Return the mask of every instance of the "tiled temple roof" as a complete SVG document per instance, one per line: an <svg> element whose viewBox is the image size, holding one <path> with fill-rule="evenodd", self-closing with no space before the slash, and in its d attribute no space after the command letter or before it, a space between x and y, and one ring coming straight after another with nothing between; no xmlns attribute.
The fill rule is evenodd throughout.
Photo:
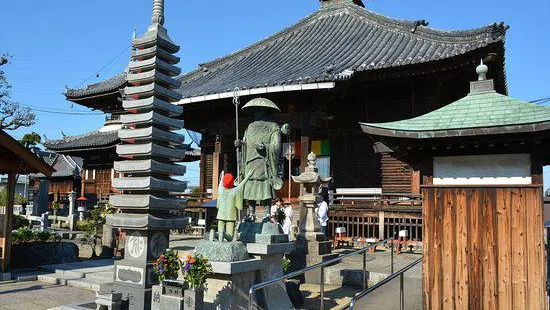
<svg viewBox="0 0 550 310"><path fill-rule="evenodd" d="M118 133L115 129L115 131L102 132L96 131L90 132L82 135L74 136L66 136L62 139L58 140L46 140L44 145L47 149L56 151L73 150L77 150L97 148L97 149L101 148L110 147L115 145L119 142Z"/></svg>
<svg viewBox="0 0 550 310"><path fill-rule="evenodd" d="M101 149L112 147L121 142L118 136L118 130L105 132L95 131L81 135L75 136L66 136L62 139L58 140L46 140L43 145L49 150L60 152L69 151ZM185 152L187 157L185 161L194 161L199 159L201 154L200 149L192 148L189 145L189 150Z"/></svg>
<svg viewBox="0 0 550 310"><path fill-rule="evenodd" d="M85 88L75 89L68 89L65 94L68 100L73 99L101 94L108 92L112 92L117 91L121 88L126 84L126 73L122 73L118 75L94 84L87 85Z"/></svg>
<svg viewBox="0 0 550 310"><path fill-rule="evenodd" d="M83 159L79 157L64 155L59 154L54 152L38 150L36 151L36 155L41 158L56 170L50 177L59 177L80 176L80 172L83 166ZM31 175L31 176L41 178L46 176L40 173Z"/></svg>
<svg viewBox="0 0 550 310"><path fill-rule="evenodd" d="M359 72L425 63L455 57L489 45L495 42L504 42L507 26L501 23L467 31L445 31L428 28L426 21L410 21L393 19L375 13L354 4L350 0L342 3L322 6L318 11L289 27L259 42L232 54L201 65L199 69L183 76L180 91L185 98L232 91L236 87L247 89L274 86L347 80Z"/></svg>
<svg viewBox="0 0 550 310"><path fill-rule="evenodd" d="M314 13L291 26L265 39L234 53L200 65L198 69L184 75L180 78L182 85L179 91L186 98L233 91L236 86L243 90L263 87L341 81L350 79L357 73L403 66L427 63L451 58L468 53L498 42L503 44L508 26L501 23L470 30L458 31L446 31L429 28L424 20L413 21L393 19L370 11L350 1L343 1L324 5ZM117 76L81 89L69 89L65 95L71 100L117 90L125 85L125 72Z"/></svg>
<svg viewBox="0 0 550 310"><path fill-rule="evenodd" d="M475 136L481 136L491 134L503 134L524 133L550 130L550 107L541 106L536 104L523 101L497 93L494 89L493 80L486 80L487 66L482 64L475 69L479 76L479 80L470 83L470 93L464 97L443 107L420 116L404 120L382 123L360 123L364 132L378 136L424 139Z"/></svg>

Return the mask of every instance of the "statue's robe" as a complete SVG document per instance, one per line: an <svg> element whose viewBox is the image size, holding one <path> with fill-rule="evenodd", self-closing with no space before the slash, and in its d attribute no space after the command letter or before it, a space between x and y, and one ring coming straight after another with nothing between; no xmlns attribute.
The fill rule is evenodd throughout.
<svg viewBox="0 0 550 310"><path fill-rule="evenodd" d="M243 141L242 163L241 176L245 175L252 169L253 173L244 188L244 199L256 201L261 201L274 198L275 194L274 190L278 190L282 188L282 180L278 175L278 162L281 149L281 142L280 129L277 123L265 120L257 120L250 124L247 128L244 134ZM262 151L258 151L254 144L262 142L266 148Z"/></svg>

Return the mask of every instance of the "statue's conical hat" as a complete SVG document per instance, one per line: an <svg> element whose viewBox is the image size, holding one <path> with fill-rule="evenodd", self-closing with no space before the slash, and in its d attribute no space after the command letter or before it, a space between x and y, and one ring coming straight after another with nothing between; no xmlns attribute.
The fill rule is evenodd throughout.
<svg viewBox="0 0 550 310"><path fill-rule="evenodd" d="M242 107L242 110L245 111L253 110L253 108L258 108L271 109L280 112L280 110L276 104L270 100L265 98L256 98L251 100Z"/></svg>

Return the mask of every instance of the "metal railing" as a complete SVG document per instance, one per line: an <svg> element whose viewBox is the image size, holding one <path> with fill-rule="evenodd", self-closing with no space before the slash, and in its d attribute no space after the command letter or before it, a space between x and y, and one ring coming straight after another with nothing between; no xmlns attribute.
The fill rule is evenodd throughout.
<svg viewBox="0 0 550 310"><path fill-rule="evenodd" d="M422 261L421 257L410 264L394 273L393 273L383 280L374 285L368 289L360 293L353 298L348 308L346 309L354 310L355 306L358 301L374 291L398 277L400 278L400 310L405 310L404 285L404 273Z"/></svg>
<svg viewBox="0 0 550 310"><path fill-rule="evenodd" d="M300 275L318 268L320 268L320 310L324 310L324 284L325 280L324 271L325 267L341 261L345 258L354 255L361 254L363 255L362 278L362 285L363 291L367 290L366 269L366 254L368 250L382 244L389 242L391 254L391 273L393 274L394 269L393 262L393 242L390 242L394 238L389 238L360 249L351 253L346 254L330 260L316 264L294 272L289 273L281 277L253 285L249 290L249 294L248 309L250 310L254 309L254 292L258 290L283 281Z"/></svg>

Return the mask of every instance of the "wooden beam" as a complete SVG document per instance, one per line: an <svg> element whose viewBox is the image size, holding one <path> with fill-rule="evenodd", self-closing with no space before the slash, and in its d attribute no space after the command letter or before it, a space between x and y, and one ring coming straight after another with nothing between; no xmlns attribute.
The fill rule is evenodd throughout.
<svg viewBox="0 0 550 310"><path fill-rule="evenodd" d="M217 198L218 187L220 172L220 166L221 168L220 163L222 148L221 141L216 141L215 144L215 148L213 156L213 163L212 184L212 198L215 199Z"/></svg>
<svg viewBox="0 0 550 310"><path fill-rule="evenodd" d="M2 231L3 236L2 241L2 272L8 272L10 269L11 245L11 238L13 209L14 203L16 180L16 173L8 173L7 198L7 203L3 220Z"/></svg>

